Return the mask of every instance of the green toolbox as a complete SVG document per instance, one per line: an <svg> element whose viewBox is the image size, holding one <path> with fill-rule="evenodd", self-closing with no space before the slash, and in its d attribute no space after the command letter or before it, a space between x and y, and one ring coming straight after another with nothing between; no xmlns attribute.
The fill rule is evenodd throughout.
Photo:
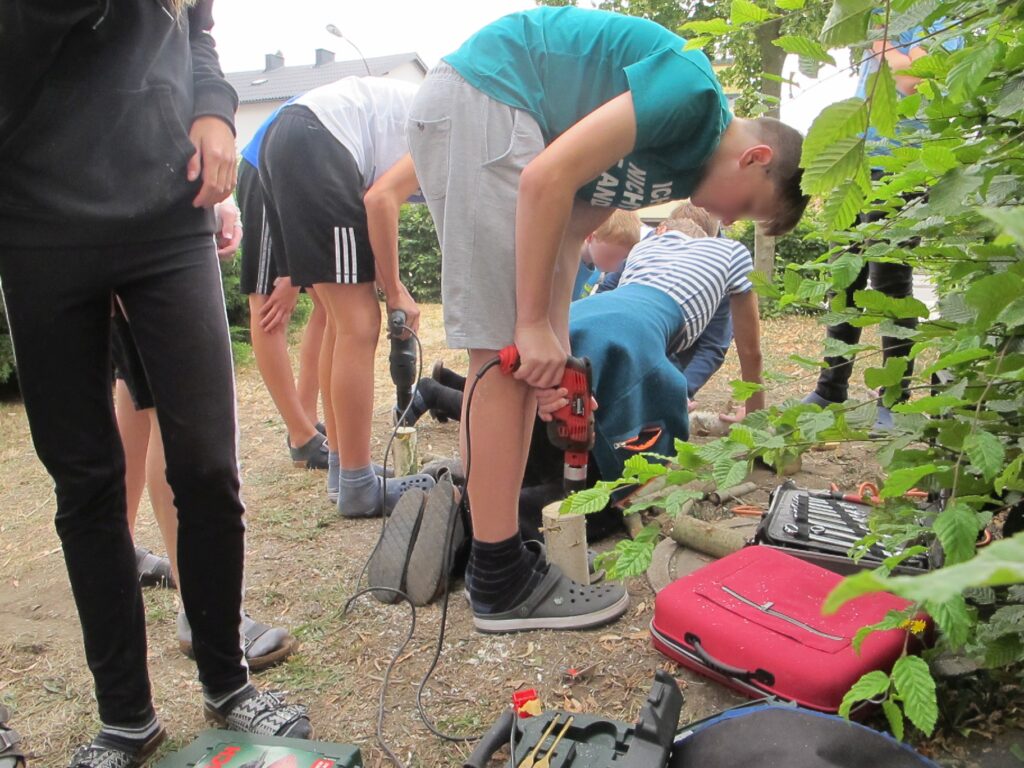
<svg viewBox="0 0 1024 768"><path fill-rule="evenodd" d="M363 764L359 749L350 745L266 736L258 736L226 730L205 730L185 749L167 756L157 764L156 768L362 768Z"/></svg>

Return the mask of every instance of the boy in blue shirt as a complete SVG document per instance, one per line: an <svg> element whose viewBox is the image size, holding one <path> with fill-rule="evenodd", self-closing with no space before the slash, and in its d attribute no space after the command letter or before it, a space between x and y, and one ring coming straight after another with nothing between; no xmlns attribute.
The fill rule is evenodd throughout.
<svg viewBox="0 0 1024 768"><path fill-rule="evenodd" d="M517 530L517 502L536 406L536 392L559 384L569 349L568 306L582 241L617 208L631 210L659 201L688 197L728 223L742 216L762 220L770 234L786 232L798 221L807 202L800 190L800 135L777 121L734 119L708 60L700 51L684 51L685 41L652 21L565 6L514 13L487 26L432 70L409 111L409 144L423 192L437 228L444 260L443 299L448 344L469 349L472 375L506 345L516 343L523 363L513 378L492 374L480 381L471 415L472 471L469 492L474 536L467 577L476 628L495 633L538 628L584 628L612 621L628 608L628 597L621 585L580 586L523 546Z"/></svg>

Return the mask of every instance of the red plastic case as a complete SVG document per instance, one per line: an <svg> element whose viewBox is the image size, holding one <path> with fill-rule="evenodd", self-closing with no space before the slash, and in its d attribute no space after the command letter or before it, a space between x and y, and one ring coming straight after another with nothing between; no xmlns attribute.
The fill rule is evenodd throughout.
<svg viewBox="0 0 1024 768"><path fill-rule="evenodd" d="M710 564L669 585L657 595L651 629L652 645L666 656L698 672L755 698L770 694L822 712L836 713L847 690L864 674L875 669L889 671L902 652L907 632L901 630L871 633L856 653L851 642L860 628L880 621L890 610L902 610L910 603L886 593L866 595L849 602L832 615L822 615L821 608L827 596L843 578L828 570L768 547L748 547Z"/></svg>

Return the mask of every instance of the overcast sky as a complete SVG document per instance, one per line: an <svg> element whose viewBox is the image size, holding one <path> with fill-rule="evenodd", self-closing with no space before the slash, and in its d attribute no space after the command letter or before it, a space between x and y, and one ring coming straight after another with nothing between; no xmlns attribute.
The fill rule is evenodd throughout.
<svg viewBox="0 0 1024 768"><path fill-rule="evenodd" d="M214 31L223 69L228 72L263 69L265 54L282 51L287 65L313 64L315 48L322 47L334 51L339 60L359 58L353 48L343 40L329 34L325 27L332 23L368 57L416 51L429 67L456 48L475 31L491 21L511 12L536 7L532 0L216 0L214 7L216 25ZM792 90L797 99L783 105L783 120L806 132L813 118L829 103L852 95L856 80L827 67L816 82L796 76L802 87ZM790 58L784 70L784 77L796 70L795 56Z"/></svg>
<svg viewBox="0 0 1024 768"><path fill-rule="evenodd" d="M333 24L368 57L412 51L418 53L429 67L454 50L476 30L493 20L513 11L536 7L532 0L317 0L216 0L214 5L215 35L222 65L227 72L263 69L264 54L282 51L287 65L312 64L316 47L333 50L339 60L359 58L351 46L326 32L326 25Z"/></svg>

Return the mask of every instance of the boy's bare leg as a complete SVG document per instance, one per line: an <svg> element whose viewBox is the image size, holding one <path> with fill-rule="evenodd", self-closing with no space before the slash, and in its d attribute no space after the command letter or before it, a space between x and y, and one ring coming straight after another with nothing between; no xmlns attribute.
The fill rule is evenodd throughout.
<svg viewBox="0 0 1024 768"><path fill-rule="evenodd" d="M530 386L493 368L476 385L473 396L471 413L465 412L470 401L469 395L478 370L498 353L493 350L469 350L470 360L461 421L461 449L463 466L470 466L469 496L474 539L490 543L503 541L518 533L518 500L536 409L536 402ZM471 430L469 448L467 452L466 429Z"/></svg>
<svg viewBox="0 0 1024 768"><path fill-rule="evenodd" d="M155 409L147 409L143 412L150 421L150 436L148 450L146 457L146 483L152 508L165 545L175 583L179 583L177 560L178 519L174 496L166 477L166 462L162 438Z"/></svg>
<svg viewBox="0 0 1024 768"><path fill-rule="evenodd" d="M310 420L298 395L287 346L287 332L283 329L268 333L259 325L259 313L268 296L251 293L249 297L251 319L250 326L253 350L260 373L277 409L285 422L290 444L294 447L303 446L316 435L315 420Z"/></svg>
<svg viewBox="0 0 1024 768"><path fill-rule="evenodd" d="M337 452L338 440L334 407L334 400L331 385L336 334L335 323L321 297L321 302L324 307L326 319L318 361L318 380L324 407L324 422L326 426L328 439L332 452Z"/></svg>
<svg viewBox="0 0 1024 768"><path fill-rule="evenodd" d="M370 448L374 387L374 358L380 331L380 308L373 283L349 285L323 283L316 286L317 294L324 302L333 321L335 335L330 384L330 389L333 407L334 435L330 438L332 447L338 451L342 468L352 469L370 466Z"/></svg>
<svg viewBox="0 0 1024 768"><path fill-rule="evenodd" d="M146 451L150 436L150 421L147 412L136 410L124 380L117 379L115 385L115 413L125 456L125 479L128 523L129 529L133 535L138 510L146 483Z"/></svg>
<svg viewBox="0 0 1024 768"><path fill-rule="evenodd" d="M318 396L320 392L319 371L319 362L327 316L326 309L314 291L309 290L307 294L312 302L313 308L303 332L299 350L299 366L296 387L299 400L308 419L315 425L318 420Z"/></svg>

